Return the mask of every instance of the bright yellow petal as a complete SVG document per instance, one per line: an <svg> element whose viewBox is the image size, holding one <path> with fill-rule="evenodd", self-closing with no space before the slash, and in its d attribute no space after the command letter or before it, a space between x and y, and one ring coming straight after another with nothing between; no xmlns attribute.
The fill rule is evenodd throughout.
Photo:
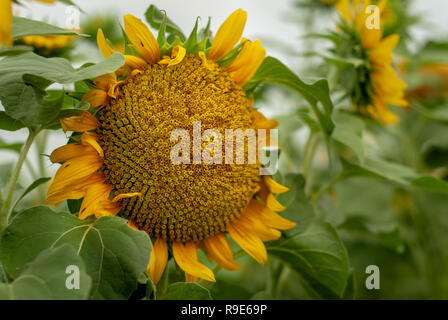
<svg viewBox="0 0 448 320"><path fill-rule="evenodd" d="M275 181L269 176L264 176L264 181L266 185L271 192L275 194L279 194L284 193L290 190L288 187L283 186Z"/></svg>
<svg viewBox="0 0 448 320"><path fill-rule="evenodd" d="M143 69L147 65L146 61L145 61L139 57L131 55L125 55L125 65L128 66L129 66L135 69Z"/></svg>
<svg viewBox="0 0 448 320"><path fill-rule="evenodd" d="M256 260L259 264L264 265L267 261L267 254L266 249L262 241L247 230L243 226L236 224L230 224L227 230L231 238L244 250Z"/></svg>
<svg viewBox="0 0 448 320"><path fill-rule="evenodd" d="M335 5L335 7L338 11L341 16L346 22L349 25L351 25L353 21L353 16L351 11L351 7L350 0L339 0Z"/></svg>
<svg viewBox="0 0 448 320"><path fill-rule="evenodd" d="M12 13L11 0L1 0L0 3L0 44L8 46L11 46L12 44L11 27L12 29Z"/></svg>
<svg viewBox="0 0 448 320"><path fill-rule="evenodd" d="M285 210L287 208L280 203L278 201L272 193L269 193L267 197L267 201L266 204L268 208L276 212L280 212Z"/></svg>
<svg viewBox="0 0 448 320"><path fill-rule="evenodd" d="M79 212L79 218L84 219L93 214L95 214L96 207L101 200L107 200L112 189L112 185L102 184L97 184L90 186L87 190L84 198Z"/></svg>
<svg viewBox="0 0 448 320"><path fill-rule="evenodd" d="M158 283L166 267L168 259L168 250L166 241L162 238L158 238L153 245L150 257L148 268L146 272L149 276L154 284Z"/></svg>
<svg viewBox="0 0 448 320"><path fill-rule="evenodd" d="M139 19L132 15L128 14L124 16L124 21L126 33L129 39L136 47L139 51L142 56L149 62L153 64L158 62L160 58L160 52L158 44L156 39L147 26Z"/></svg>
<svg viewBox="0 0 448 320"><path fill-rule="evenodd" d="M259 200L253 199L249 204L246 210L253 211L253 214L258 215L258 219L263 222L266 226L277 229L282 230L287 230L291 229L296 226L296 223L286 219L276 213L271 209L266 206L263 202Z"/></svg>
<svg viewBox="0 0 448 320"><path fill-rule="evenodd" d="M208 59L216 61L220 59L230 52L233 48L240 40L244 29L247 17L247 12L241 9L238 9L229 16L220 27L217 32L208 55Z"/></svg>
<svg viewBox="0 0 448 320"><path fill-rule="evenodd" d="M115 202L116 202L123 199L130 198L138 196L141 196L141 193L126 193L124 194L120 194L115 197L114 197L112 201Z"/></svg>
<svg viewBox="0 0 448 320"><path fill-rule="evenodd" d="M198 280L198 278L191 275L187 273L185 273L185 282L194 283L196 283Z"/></svg>
<svg viewBox="0 0 448 320"><path fill-rule="evenodd" d="M107 104L108 96L106 91L98 89L93 89L88 92L83 96L81 101L84 102L88 102L90 105L90 109Z"/></svg>
<svg viewBox="0 0 448 320"><path fill-rule="evenodd" d="M110 47L106 40L102 30L100 27L97 32L97 43L100 50L104 58L108 58L110 56L114 53L115 53L115 50Z"/></svg>
<svg viewBox="0 0 448 320"><path fill-rule="evenodd" d="M244 44L243 48L236 59L226 68L227 72L231 73L236 83L242 86L248 82L256 72L264 60L266 55L266 51L261 45L260 41L258 40L252 42L248 41Z"/></svg>
<svg viewBox="0 0 448 320"><path fill-rule="evenodd" d="M220 267L227 270L239 270L241 267L241 265L233 261L233 255L229 244L224 234L220 233L212 237L208 237L203 240L205 248L207 252L207 256L211 259L217 262Z"/></svg>
<svg viewBox="0 0 448 320"><path fill-rule="evenodd" d="M104 176L95 171L93 174L88 177L83 178L76 181L70 185L67 185L65 188L56 190L54 187L50 189L45 200L45 204L51 204L56 205L65 200L70 199L79 199L84 197L87 188L94 184L103 183L105 180Z"/></svg>
<svg viewBox="0 0 448 320"><path fill-rule="evenodd" d="M172 49L172 52L171 57L167 57L160 61L159 60L159 64L164 64L170 66L176 65L180 63L184 58L186 54L186 49L179 45Z"/></svg>
<svg viewBox="0 0 448 320"><path fill-rule="evenodd" d="M53 163L65 162L73 158L79 157L89 152L95 152L95 150L90 146L80 143L71 143L66 145L65 145L58 148L53 151L50 156L50 161Z"/></svg>
<svg viewBox="0 0 448 320"><path fill-rule="evenodd" d="M64 132L70 131L81 132L97 129L99 125L98 121L91 113L87 111L83 111L80 115L66 118L59 119Z"/></svg>
<svg viewBox="0 0 448 320"><path fill-rule="evenodd" d="M89 145L98 152L98 155L103 158L104 157L104 153L101 147L97 141L98 139L98 135L89 132L85 132L81 137L81 142L84 144Z"/></svg>
<svg viewBox="0 0 448 320"><path fill-rule="evenodd" d="M182 270L192 276L196 277L201 278L208 281L215 282L215 279L212 271L206 266L199 262L197 254L197 249L195 244L191 241L186 242L185 246L180 242L175 241L172 245L173 253L174 258L176 262Z"/></svg>

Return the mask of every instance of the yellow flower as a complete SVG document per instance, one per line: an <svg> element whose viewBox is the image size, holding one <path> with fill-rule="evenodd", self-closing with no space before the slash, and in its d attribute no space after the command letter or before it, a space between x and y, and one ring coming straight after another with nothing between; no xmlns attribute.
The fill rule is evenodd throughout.
<svg viewBox="0 0 448 320"><path fill-rule="evenodd" d="M11 33L13 16L12 13L12 0L0 0L0 44L8 46L12 46L12 37ZM36 0L41 2L50 3L54 3L54 0Z"/></svg>
<svg viewBox="0 0 448 320"><path fill-rule="evenodd" d="M56 49L57 48L65 47L76 37L72 36L64 36L44 35L39 35L35 36L26 36L22 37L22 40L25 44L30 45L36 48Z"/></svg>
<svg viewBox="0 0 448 320"><path fill-rule="evenodd" d="M370 103L359 105L361 110L380 120L385 124L397 122L399 117L389 110L388 104L399 106L407 106L407 102L404 98L404 91L406 88L406 83L399 78L392 66L393 51L399 40L399 35L395 34L389 36L385 38L382 37L383 29L383 24L381 21L378 29L373 28L369 29L366 25L366 19L370 16L366 12L366 8L371 4L371 0L354 0L353 2L349 0L340 0L336 6L341 16L349 26L354 27L360 36L362 46L368 57L370 65L368 77L370 81L370 89L365 91L371 92L369 97ZM382 0L377 3L381 13L386 4L386 0Z"/></svg>
<svg viewBox="0 0 448 320"><path fill-rule="evenodd" d="M58 148L51 155L51 162L63 162L48 190L47 204L56 204L67 199L83 199L79 217L115 215L120 211L128 218L131 227L146 231L154 242L147 272L154 283L158 282L166 267L170 246L175 261L184 272L186 281L195 281L199 278L215 282L214 273L198 260L198 248L204 250L209 258L226 270L237 270L242 266L234 261L228 236L262 265L269 259L263 242L278 239L281 235L280 231L292 228L295 224L276 213L285 209L274 196L289 190L268 176L260 176L260 164L173 164L169 154L173 146L170 135L174 129L183 128L191 132L193 121L201 121L202 130L213 128L223 129L274 128L277 124L252 108L252 102L242 88L251 78L264 60L265 50L258 41L244 40L237 57L223 68L216 62L228 54L241 39L247 13L239 8L220 27L209 50L190 53L181 45L173 44L170 55L162 55L158 43L148 27L132 15L124 16L127 37L138 51L138 55L125 55L125 65L114 73L101 76L95 80L96 88L87 93L83 99L91 104L91 111L61 121L63 129L82 133L76 142ZM98 48L106 58L114 53L100 28L97 35Z"/></svg>

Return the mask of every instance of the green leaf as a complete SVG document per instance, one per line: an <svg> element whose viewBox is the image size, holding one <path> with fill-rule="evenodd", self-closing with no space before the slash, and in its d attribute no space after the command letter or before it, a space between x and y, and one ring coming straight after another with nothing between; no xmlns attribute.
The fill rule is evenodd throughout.
<svg viewBox="0 0 448 320"><path fill-rule="evenodd" d="M0 48L0 57L3 56L12 56L22 54L26 52L29 52L34 50L35 49L31 46L21 45L14 45L16 46L8 47L4 47Z"/></svg>
<svg viewBox="0 0 448 320"><path fill-rule="evenodd" d="M145 17L148 23L155 29L159 30L164 18L164 14L154 5L151 4L145 13ZM166 24L166 30L168 33L179 37L182 42L183 42L187 39L186 38L182 31L172 20L167 17Z"/></svg>
<svg viewBox="0 0 448 320"><path fill-rule="evenodd" d="M19 213L8 227L0 243L0 258L7 273L13 278L17 278L28 263L32 261L41 251L51 247L57 247L67 243L76 248L78 253L82 257L86 264L87 271L92 279L91 299L127 299L137 287L137 279L146 269L151 249L149 238L145 232L132 230L127 224L126 220L118 217L103 217L93 222L82 221L74 216L67 213L56 213L46 207L35 207Z"/></svg>
<svg viewBox="0 0 448 320"><path fill-rule="evenodd" d="M395 182L403 185L415 187L426 191L439 193L448 194L448 183L433 176L421 175L412 170L411 168L377 159L366 158L363 165L356 164L342 158L342 163L344 167L343 174L345 178L356 176L361 176Z"/></svg>
<svg viewBox="0 0 448 320"><path fill-rule="evenodd" d="M318 297L334 299L343 297L349 276L349 265L347 253L335 229L328 223L316 221L304 233L298 234L291 238L281 239L273 243L269 244L267 248L270 254L279 258L287 264L300 275L308 290Z"/></svg>
<svg viewBox="0 0 448 320"><path fill-rule="evenodd" d="M0 111L0 129L8 131L16 131L20 129L25 127L25 126L22 122L7 115L5 111Z"/></svg>
<svg viewBox="0 0 448 320"><path fill-rule="evenodd" d="M304 82L286 66L278 60L272 57L267 57L250 81L245 85L244 89L247 91L251 91L257 86L262 83L270 83L282 85L290 88L303 96L308 101L316 115L322 128L324 133L328 136L331 134L334 126L331 116L333 108L333 104L330 97L328 84L327 80L322 79L310 84ZM319 107L318 101L322 104L323 110Z"/></svg>
<svg viewBox="0 0 448 320"><path fill-rule="evenodd" d="M23 143L7 143L0 138L0 149L13 151L19 153L23 145Z"/></svg>
<svg viewBox="0 0 448 320"><path fill-rule="evenodd" d="M32 127L49 123L58 119L60 109L63 107L64 97L63 93L55 97L47 93L44 89L53 82L64 84L71 83L85 79L94 78L103 74L113 72L123 65L124 61L124 56L117 53L97 64L76 71L71 65L69 61L61 58L45 58L32 53L27 53L22 55L14 57L8 57L0 61L0 99L5 109L6 114L11 118L19 120L27 126Z"/></svg>
<svg viewBox="0 0 448 320"><path fill-rule="evenodd" d="M347 146L353 150L358 158L361 164L364 162L364 154L363 137L363 133L365 126L363 121L356 117L342 112L337 112L333 115L333 119L335 123L335 127L332 134L332 138L337 141Z"/></svg>
<svg viewBox="0 0 448 320"><path fill-rule="evenodd" d="M365 235L375 239L381 244L399 253L401 253L404 249L404 243L400 233L399 229L396 225L392 224L383 225L379 226L372 223L368 217L360 215L354 215L346 218L344 222L338 226L338 230L345 230L350 232L353 234Z"/></svg>
<svg viewBox="0 0 448 320"><path fill-rule="evenodd" d="M18 278L17 278L10 284L0 284L0 300L57 300L87 299L91 288L91 280L86 271L85 263L72 246L66 244L57 248L50 248L43 251L31 262ZM71 275L66 273L67 267L71 265L79 267L79 289L68 289L66 286L66 279Z"/></svg>
<svg viewBox="0 0 448 320"><path fill-rule="evenodd" d="M290 191L277 196L278 201L287 208L280 215L292 221L296 222L296 226L292 229L284 232L289 236L292 236L298 233L304 232L311 224L315 217L314 209L305 193L304 189L306 184L305 178L300 174L287 174L282 182L282 184L290 188Z"/></svg>
<svg viewBox="0 0 448 320"><path fill-rule="evenodd" d="M35 35L48 35L71 36L78 36L89 37L88 35L80 34L74 31L68 30L52 25L46 23L41 21L33 20L21 17L15 16L13 18L12 31L12 35L14 39L19 39L24 36Z"/></svg>
<svg viewBox="0 0 448 320"><path fill-rule="evenodd" d="M43 184L51 180L51 177L43 177L36 180L29 186L17 200L14 205L11 211L14 211L15 208L20 201L29 193L42 184Z"/></svg>
<svg viewBox="0 0 448 320"><path fill-rule="evenodd" d="M343 296L344 301L345 300L354 300L356 296L356 281L355 274L354 270L350 270L350 274L348 280L347 286Z"/></svg>
<svg viewBox="0 0 448 320"><path fill-rule="evenodd" d="M200 284L192 283L178 282L172 284L168 286L163 296L163 300L212 300L209 290L199 285Z"/></svg>
<svg viewBox="0 0 448 320"><path fill-rule="evenodd" d="M225 279L219 278L216 283L214 283L211 289L211 294L215 300L248 300L254 294L248 289L239 283L232 282Z"/></svg>

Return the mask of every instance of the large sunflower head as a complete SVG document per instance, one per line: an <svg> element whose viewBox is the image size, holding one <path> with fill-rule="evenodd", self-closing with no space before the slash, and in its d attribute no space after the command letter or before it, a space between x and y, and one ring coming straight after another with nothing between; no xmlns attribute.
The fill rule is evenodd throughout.
<svg viewBox="0 0 448 320"><path fill-rule="evenodd" d="M388 105L407 106L407 102L404 97L405 82L398 78L392 65L393 59L393 51L399 40L399 35L395 33L383 39L383 25L381 17L381 13L384 9L386 0L377 1L376 7L381 12L376 18L377 26L375 26L375 10L371 8L372 2L369 0L340 0L336 6L342 18L341 30L350 44L344 51L348 56L365 62L357 68L355 85L349 92L354 105L362 112L369 115L385 124L393 123L399 120L396 114L390 111Z"/></svg>
<svg viewBox="0 0 448 320"><path fill-rule="evenodd" d="M223 133L228 129L274 129L276 121L267 119L252 107L253 102L246 94L243 87L251 78L264 60L265 50L259 42L241 38L246 20L246 12L240 9L230 15L220 28L211 42L208 28L197 34L197 23L189 38L165 37L165 23L161 24L157 40L143 22L131 15L124 16L124 27L126 34L125 65L114 73L101 76L94 80L92 89L84 95L83 100L90 103L90 109L77 116L60 120L64 131L74 131L70 143L55 150L51 155L51 162L63 163L48 190L47 203L56 204L67 199L83 199L78 218L121 214L128 218L131 226L147 232L153 241L153 248L147 272L156 284L165 268L170 250L177 264L185 271L187 282L200 278L214 282L213 271L198 261L197 248L204 250L209 258L228 271L241 268L233 258L227 235L262 265L267 261L267 254L263 241L275 240L281 236L280 230L291 229L295 224L275 213L284 209L274 195L288 191L269 176L260 176L260 161L248 161L249 154L244 150L242 163L196 161L195 155L207 153L211 158L221 153L228 141L218 148L209 146L218 141L210 135L208 142L192 140L185 143L193 150L190 154L184 150L175 153L187 162L172 162L175 143L171 133L180 128L193 136L199 122L201 133L213 130ZM100 28L97 34L98 46L105 58L115 53ZM248 138L242 146L247 147Z"/></svg>

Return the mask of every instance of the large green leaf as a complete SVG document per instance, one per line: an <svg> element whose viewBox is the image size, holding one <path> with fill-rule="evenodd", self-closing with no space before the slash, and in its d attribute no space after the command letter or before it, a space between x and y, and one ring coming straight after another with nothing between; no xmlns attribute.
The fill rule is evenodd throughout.
<svg viewBox="0 0 448 320"><path fill-rule="evenodd" d="M304 232L296 235L291 238L281 239L273 243L269 244L267 248L270 254L279 258L287 264L300 275L307 289L315 296L323 298L341 298L345 291L349 275L349 265L347 253L335 229L329 224L324 222L316 221Z"/></svg>
<svg viewBox="0 0 448 320"><path fill-rule="evenodd" d="M0 243L0 258L6 271L11 277L16 278L20 275L26 264L32 261L41 251L67 243L76 248L78 253L85 261L88 273L92 279L91 299L127 299L137 286L137 280L141 273L145 271L147 266L151 249L149 238L145 232L132 230L127 224L126 220L118 217L104 217L92 222L82 221L67 213L56 213L46 207L36 207L24 211L18 214L7 229Z"/></svg>
<svg viewBox="0 0 448 320"><path fill-rule="evenodd" d="M16 131L20 129L25 127L25 125L20 121L16 119L14 119L7 115L5 111L0 111L0 129L3 130L12 131Z"/></svg>
<svg viewBox="0 0 448 320"><path fill-rule="evenodd" d="M311 225L315 217L314 209L305 193L304 189L306 184L305 179L302 174L287 174L281 183L291 189L288 192L278 195L277 198L282 205L287 208L280 214L284 217L292 221L296 222L296 227L290 230L284 232L289 236L291 236L304 231Z"/></svg>
<svg viewBox="0 0 448 320"><path fill-rule="evenodd" d="M335 127L332 136L333 139L347 146L353 150L361 163L365 162L364 161L363 131L365 127L364 122L358 118L349 114L340 112L335 112L333 119L335 123Z"/></svg>
<svg viewBox="0 0 448 320"><path fill-rule="evenodd" d="M199 285L200 284L192 283L178 282L172 284L168 286L163 296L163 300L212 300L209 290Z"/></svg>
<svg viewBox="0 0 448 320"><path fill-rule="evenodd" d="M310 104L318 118L324 132L328 135L330 135L334 126L331 116L333 108L333 104L330 97L328 84L327 80L322 79L310 84L304 82L285 65L275 58L271 57L267 57L247 85L243 88L248 91L252 90L261 83L270 83L282 85L290 88L303 96ZM319 102L323 108L320 109Z"/></svg>
<svg viewBox="0 0 448 320"><path fill-rule="evenodd" d="M64 29L41 21L33 20L21 17L15 16L13 18L12 31L12 35L14 39L19 39L24 36L33 35L49 35L72 36L89 36L80 34L74 31Z"/></svg>
<svg viewBox="0 0 448 320"><path fill-rule="evenodd" d="M49 123L58 118L64 101L64 95L55 96L48 94L45 90L51 83L55 82L63 84L71 83L85 79L94 78L103 74L113 72L123 65L124 61L124 56L117 53L97 64L82 68L78 70L74 69L68 60L60 58L45 58L32 53L27 53L13 57L8 57L0 61L0 99L5 109L6 114L12 118L18 120L25 125L31 127Z"/></svg>
<svg viewBox="0 0 448 320"><path fill-rule="evenodd" d="M57 248L50 248L41 252L12 283L8 284L0 284L0 300L53 300L58 299L62 300L75 299L87 299L91 288L91 280L86 271L85 263L72 246L66 244ZM69 276L66 272L68 266L74 266L78 267L79 273L79 289L68 289L66 286L66 281Z"/></svg>
<svg viewBox="0 0 448 320"><path fill-rule="evenodd" d="M360 176L381 179L398 183L407 186L412 186L427 191L448 194L448 183L433 176L421 175L412 170L411 168L377 159L366 158L365 163L361 165L342 159L344 170L343 174L345 177Z"/></svg>

